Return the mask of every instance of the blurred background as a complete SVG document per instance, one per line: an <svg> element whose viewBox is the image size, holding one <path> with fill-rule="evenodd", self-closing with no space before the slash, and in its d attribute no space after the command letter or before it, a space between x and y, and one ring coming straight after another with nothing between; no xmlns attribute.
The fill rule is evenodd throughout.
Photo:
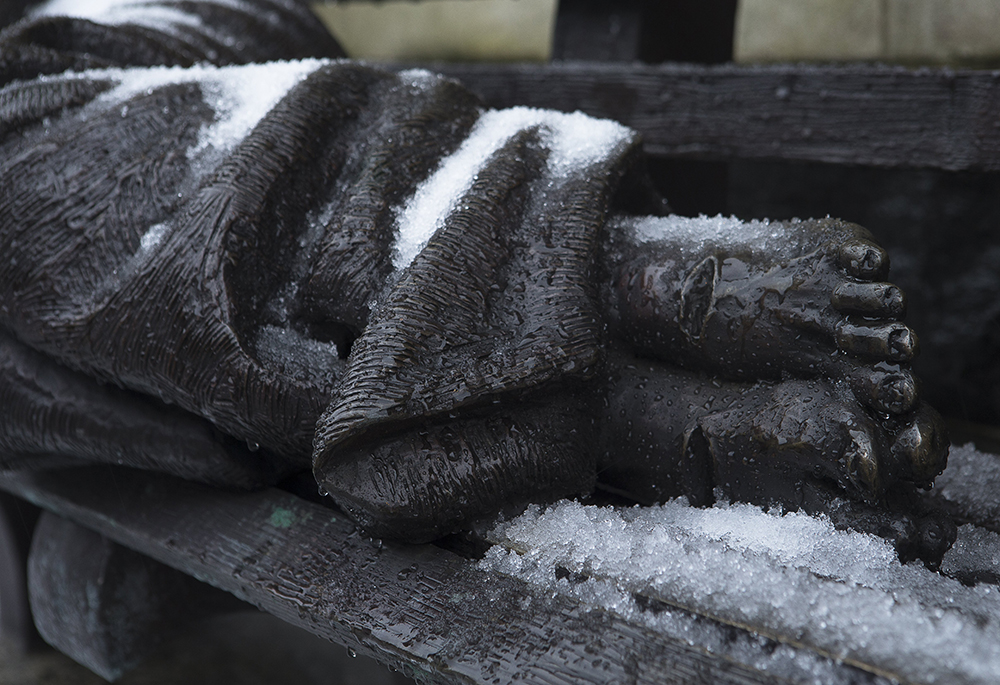
<svg viewBox="0 0 1000 685"><path fill-rule="evenodd" d="M342 0L313 2L312 7L353 58L386 60L531 61L586 59L655 63L664 61L717 62L879 61L915 65L955 65L985 67L997 64L1000 53L1000 7L992 0L661 0L621 0L614 2L595 0Z"/></svg>

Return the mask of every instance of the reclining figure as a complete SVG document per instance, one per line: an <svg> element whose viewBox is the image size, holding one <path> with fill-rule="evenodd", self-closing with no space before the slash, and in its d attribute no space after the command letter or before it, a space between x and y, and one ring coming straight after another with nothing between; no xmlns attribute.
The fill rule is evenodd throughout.
<svg viewBox="0 0 1000 685"><path fill-rule="evenodd" d="M862 227L832 219L779 223L671 216L644 176L638 134L611 121L523 108L487 112L460 84L422 71L388 72L336 58L336 45L301 7L279 0L255 0L251 19L233 4L145 4L110 10L113 21L57 18L41 12L0 34L0 389L2 466L41 469L85 460L116 462L230 487L256 487L311 466L321 488L373 535L427 541L520 504L588 493L596 484L644 503L684 495L698 505L723 496L800 507L840 493L879 507L935 479L948 452L939 416L920 401L908 364L916 351L916 337L902 322L904 295L885 280L889 260ZM227 31L265 31L268 41L252 33L236 43ZM241 62L319 57L244 66ZM274 19L254 29L252 15Z"/></svg>

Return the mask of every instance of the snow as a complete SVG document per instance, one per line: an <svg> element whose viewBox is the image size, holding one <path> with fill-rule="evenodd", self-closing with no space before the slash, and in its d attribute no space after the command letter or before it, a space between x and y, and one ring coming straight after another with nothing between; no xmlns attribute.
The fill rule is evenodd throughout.
<svg viewBox="0 0 1000 685"><path fill-rule="evenodd" d="M581 169L609 154L613 149L631 138L631 130L615 122L595 119L578 112L570 114L524 107L485 111L459 149L443 160L438 169L420 185L398 213L396 240L393 253L393 262L396 269L406 268L436 231L443 226L447 217L476 180L476 176L493 154L518 132L531 128L538 128L542 144L549 150L548 173L554 179L559 179L576 169ZM412 80L416 72L409 72Z"/></svg>
<svg viewBox="0 0 1000 685"><path fill-rule="evenodd" d="M958 536L952 548L945 556L942 562L942 572L968 582L977 582L981 580L996 583L1000 582L1000 536L995 532L969 524L959 527Z"/></svg>
<svg viewBox="0 0 1000 685"><path fill-rule="evenodd" d="M901 565L889 543L872 535L836 530L828 520L797 513L766 512L754 506L720 504L708 509L692 508L681 500L653 507L618 508L587 506L567 500L547 508L533 506L515 520L499 524L490 535L497 543L480 564L486 569L519 577L546 590L571 595L584 602L696 642L689 627L695 619L683 610L657 614L641 610L634 600L636 592L727 623L753 626L783 643L808 645L835 658L866 663L905 679L925 683L983 683L1000 681L1000 590L986 583L971 587L928 570L918 563ZM822 661L805 654L808 664L762 663L763 668L822 670ZM583 583L555 579L557 566L588 578ZM766 654L754 657L768 662Z"/></svg>
<svg viewBox="0 0 1000 685"><path fill-rule="evenodd" d="M232 46L240 42L236 36L226 32L228 28L204 23L198 14L181 9L174 0L48 0L28 12L28 17L69 17L83 19L111 26L127 24L142 26L173 34L178 38L185 39L185 32L177 31L176 27L185 27L186 32L194 31L220 40L227 45ZM274 12L263 11L259 5L252 5L242 0L198 0L198 4L228 8L245 15L254 15L273 24L279 23L280 19ZM303 9L291 0L269 0L289 12L300 13Z"/></svg>
<svg viewBox="0 0 1000 685"><path fill-rule="evenodd" d="M198 142L188 153L191 158L208 149L222 154L231 151L278 102L291 88L325 63L321 60L311 59L224 67L205 65L188 68L162 67L87 72L91 77L116 79L120 84L100 99L112 103L120 103L142 93L150 93L156 88L171 84L199 83L205 100L215 111L215 120L201 129Z"/></svg>
<svg viewBox="0 0 1000 685"><path fill-rule="evenodd" d="M426 89L435 84L444 78L439 75L422 68L415 68L400 71L396 74L403 83L419 89Z"/></svg>
<svg viewBox="0 0 1000 685"><path fill-rule="evenodd" d="M324 61L311 60L278 62L222 68L201 81L205 96L213 100L212 104L216 111L216 121L202 130L199 141L190 154L195 154L209 147L217 151L229 151L269 112L290 89L321 66Z"/></svg>
<svg viewBox="0 0 1000 685"><path fill-rule="evenodd" d="M283 374L307 383L323 384L335 377L341 363L338 349L335 343L327 343L307 338L292 329L268 325L259 328L255 342L255 352L257 359L265 365Z"/></svg>
<svg viewBox="0 0 1000 685"><path fill-rule="evenodd" d="M959 516L995 527L1000 520L1000 457L977 450L972 443L961 446L951 446L947 469L936 479L935 488L937 496L949 503ZM942 572L971 582L982 580L1000 583L1000 535L993 531L967 524L960 527L958 538L942 562Z"/></svg>
<svg viewBox="0 0 1000 685"><path fill-rule="evenodd" d="M764 220L743 221L735 217L725 217L720 214L713 217L702 215L695 217L678 216L630 218L619 220L615 228L623 234L638 243L666 242L679 249L682 254L699 255L707 249L730 249L743 247L758 252L790 257L797 256L801 253L801 230L795 228L796 219L787 223Z"/></svg>
<svg viewBox="0 0 1000 685"><path fill-rule="evenodd" d="M36 8L30 13L30 17L55 16L64 16L84 19L108 25L133 24L162 30L172 25L185 25L193 27L200 27L202 23L198 16L173 7L163 6L153 0L50 0Z"/></svg>
<svg viewBox="0 0 1000 685"><path fill-rule="evenodd" d="M952 446L948 459L948 468L935 480L935 489L942 498L953 503L966 512L976 512L980 519L1000 521L1000 458L996 455L978 451L971 443L963 446Z"/></svg>
<svg viewBox="0 0 1000 685"><path fill-rule="evenodd" d="M202 126L197 142L187 152L189 158L205 157L216 162L246 137L257 123L297 84L329 61L318 59L307 59L299 61L280 61L267 63L221 67L202 65L186 68L179 67L117 68L90 70L47 77L42 80L73 79L111 80L119 85L97 97L92 106L99 108L119 108L123 119L128 113L127 101L134 97L151 93L158 88L174 84L195 83L200 86L204 100L215 112L215 120Z"/></svg>
<svg viewBox="0 0 1000 685"><path fill-rule="evenodd" d="M162 242L163 238L169 230L169 225L165 223L159 223L150 227L140 240L140 252L147 253L153 250Z"/></svg>

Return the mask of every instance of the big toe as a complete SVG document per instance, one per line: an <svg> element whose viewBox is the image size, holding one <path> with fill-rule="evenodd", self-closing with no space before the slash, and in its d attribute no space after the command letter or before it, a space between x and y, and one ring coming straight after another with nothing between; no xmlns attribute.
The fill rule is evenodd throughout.
<svg viewBox="0 0 1000 685"><path fill-rule="evenodd" d="M885 250L870 240L859 238L853 238L840 245L837 254L839 264L851 277L871 281L884 279L889 272L889 257Z"/></svg>
<svg viewBox="0 0 1000 685"><path fill-rule="evenodd" d="M891 470L894 477L924 487L930 486L935 477L946 467L949 447L949 441L942 417L930 406L922 404L907 424L897 432L894 442L890 450L891 458Z"/></svg>

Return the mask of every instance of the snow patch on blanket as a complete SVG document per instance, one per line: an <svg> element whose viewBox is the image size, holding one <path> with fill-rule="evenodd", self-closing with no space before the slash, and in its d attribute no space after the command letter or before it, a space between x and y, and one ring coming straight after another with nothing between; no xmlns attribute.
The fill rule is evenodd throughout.
<svg viewBox="0 0 1000 685"><path fill-rule="evenodd" d="M169 224L161 222L149 227L140 240L140 253L149 253L159 246L165 236L169 232L170 228Z"/></svg>
<svg viewBox="0 0 1000 685"><path fill-rule="evenodd" d="M157 89L170 85L194 83L199 85L205 102L215 111L214 121L202 125L197 142L187 151L189 158L216 162L236 147L274 106L296 85L329 61L316 58L298 61L282 61L258 64L219 67L208 65L189 67L112 68L64 74L41 79L90 79L111 81L118 84L97 98L93 106L105 109L119 107L122 119L128 116L128 101L136 96L150 95Z"/></svg>
<svg viewBox="0 0 1000 685"><path fill-rule="evenodd" d="M206 102L214 109L216 116L214 121L202 127L197 144L187 152L191 158L208 149L224 154L230 151L247 136L254 126L297 84L325 63L321 60L287 61L224 67L206 65L188 68L170 67L112 70L103 73L119 81L119 85L103 97L111 103L124 102L130 98L170 84L199 83Z"/></svg>
<svg viewBox="0 0 1000 685"><path fill-rule="evenodd" d="M421 68L416 68L399 71L397 75L403 83L412 87L424 90L431 88L439 82L443 80L442 76Z"/></svg>
<svg viewBox="0 0 1000 685"><path fill-rule="evenodd" d="M859 660L918 683L983 683L1000 681L1000 590L990 585L967 586L927 570L920 563L901 565L889 543L872 535L836 530L828 520L797 513L768 512L750 505L720 505L707 509L692 508L680 500L658 506L626 509L562 502L548 508L533 506L519 518L498 525L491 535L497 543L480 563L484 569L516 576L547 590L572 595L583 601L696 642L684 622L694 620L672 610L661 614L641 610L633 598L637 592L730 623L754 626L781 642L808 644L838 659ZM558 567L577 575L576 582L556 577Z"/></svg>
<svg viewBox="0 0 1000 685"><path fill-rule="evenodd" d="M84 19L107 25L132 24L149 28L163 30L178 25L193 27L202 27L201 17L174 7L165 6L159 2L146 0L50 0L35 8L30 14L31 18L60 16Z"/></svg>
<svg viewBox="0 0 1000 685"><path fill-rule="evenodd" d="M198 84L205 103L214 111L214 119L202 125L195 143L186 151L194 181L205 177L241 142L264 117L293 87L322 66L329 64L328 60L310 59L299 61L282 61L270 63L221 67L202 65L191 67L108 68L40 77L41 81L80 80L110 81L114 86L97 97L84 113L115 111L125 120L130 114L129 102L134 98L153 94L158 88L180 84ZM170 224L158 223L149 227L141 238L137 256L141 261L155 252L172 230Z"/></svg>
<svg viewBox="0 0 1000 685"><path fill-rule="evenodd" d="M549 150L548 173L556 180L575 170L579 170L611 154L615 147L631 139L633 132L617 122L594 119L580 112L570 114L524 107L485 111L459 149L442 161L438 169L418 187L413 195L398 212L396 239L392 261L396 269L406 268L453 211L475 181L477 175L492 155L513 136L526 129L537 128L543 145Z"/></svg>

